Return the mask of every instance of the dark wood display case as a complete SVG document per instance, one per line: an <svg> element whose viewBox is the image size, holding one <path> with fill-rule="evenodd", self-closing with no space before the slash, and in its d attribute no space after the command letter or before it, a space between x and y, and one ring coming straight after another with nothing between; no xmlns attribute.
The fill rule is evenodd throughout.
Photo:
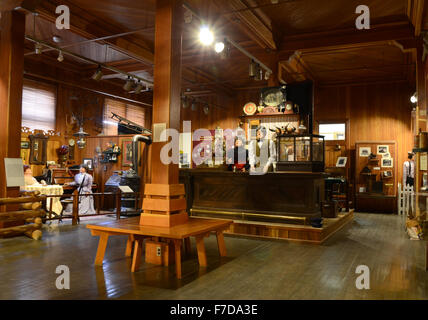
<svg viewBox="0 0 428 320"><path fill-rule="evenodd" d="M355 181L355 204L356 211L364 212L383 213L392 213L396 212L397 203L396 198L397 182L396 141L372 141L366 142L356 142ZM385 167L383 162L384 154L378 153L378 147L387 145L391 167ZM371 150L368 155L361 153L365 147ZM374 157L370 158L370 152Z"/></svg>
<svg viewBox="0 0 428 320"><path fill-rule="evenodd" d="M281 135L277 137L277 171L292 171L315 172L324 172L325 160L324 156L325 145L324 136L311 134L290 134L288 135Z"/></svg>

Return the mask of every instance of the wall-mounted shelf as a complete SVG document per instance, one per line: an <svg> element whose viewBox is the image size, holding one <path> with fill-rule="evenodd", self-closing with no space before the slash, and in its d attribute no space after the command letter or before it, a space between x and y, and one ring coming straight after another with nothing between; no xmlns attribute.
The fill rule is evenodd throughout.
<svg viewBox="0 0 428 320"><path fill-rule="evenodd" d="M262 113L258 113L250 116L244 115L240 116L240 118L245 119L253 119L262 118L277 117L281 117L288 118L292 119L296 121L297 118L297 121L300 117L300 115L298 114L292 114L274 113L270 114L268 113L264 114Z"/></svg>

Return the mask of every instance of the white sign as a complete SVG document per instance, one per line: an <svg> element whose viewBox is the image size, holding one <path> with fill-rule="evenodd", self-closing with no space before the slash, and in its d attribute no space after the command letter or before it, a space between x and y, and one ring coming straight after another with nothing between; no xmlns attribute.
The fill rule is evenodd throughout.
<svg viewBox="0 0 428 320"><path fill-rule="evenodd" d="M6 175L6 183L7 187L17 187L24 186L25 184L23 166L23 162L21 158L4 158L4 162Z"/></svg>

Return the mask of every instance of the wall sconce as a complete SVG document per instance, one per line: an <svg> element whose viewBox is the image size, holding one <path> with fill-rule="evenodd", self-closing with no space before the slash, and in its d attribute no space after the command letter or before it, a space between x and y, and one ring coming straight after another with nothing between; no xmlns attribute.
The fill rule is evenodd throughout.
<svg viewBox="0 0 428 320"><path fill-rule="evenodd" d="M76 143L79 149L81 149L85 148L86 144L86 140L85 137L88 136L89 136L89 134L83 131L83 127L80 127L80 128L79 132L73 134L73 136L75 136L79 138Z"/></svg>

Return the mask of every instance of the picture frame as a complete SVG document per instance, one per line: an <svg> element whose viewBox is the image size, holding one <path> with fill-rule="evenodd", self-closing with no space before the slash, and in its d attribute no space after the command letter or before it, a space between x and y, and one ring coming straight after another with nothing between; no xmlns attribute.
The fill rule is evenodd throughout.
<svg viewBox="0 0 428 320"><path fill-rule="evenodd" d="M84 158L83 160L83 164L87 165L88 167L88 169L93 170L93 159L91 158Z"/></svg>
<svg viewBox="0 0 428 320"><path fill-rule="evenodd" d="M391 178L393 176L392 171L393 170L387 170L383 172L383 177L386 178Z"/></svg>
<svg viewBox="0 0 428 320"><path fill-rule="evenodd" d="M347 159L347 157L338 157L336 164L336 167L346 167Z"/></svg>
<svg viewBox="0 0 428 320"><path fill-rule="evenodd" d="M377 145L377 154L386 154L388 153L389 155L389 146L387 145Z"/></svg>
<svg viewBox="0 0 428 320"><path fill-rule="evenodd" d="M122 145L123 154L122 157L122 166L124 167L128 167L132 166L133 162L132 144L132 140L123 140Z"/></svg>
<svg viewBox="0 0 428 320"><path fill-rule="evenodd" d="M391 156L389 152L382 154L382 158L391 158Z"/></svg>
<svg viewBox="0 0 428 320"><path fill-rule="evenodd" d="M30 149L30 141L21 141L21 149Z"/></svg>
<svg viewBox="0 0 428 320"><path fill-rule="evenodd" d="M371 153L371 147L360 147L359 150L359 156L362 157L369 157Z"/></svg>
<svg viewBox="0 0 428 320"><path fill-rule="evenodd" d="M382 158L381 161L381 167L386 168L393 168L393 159L391 158Z"/></svg>

